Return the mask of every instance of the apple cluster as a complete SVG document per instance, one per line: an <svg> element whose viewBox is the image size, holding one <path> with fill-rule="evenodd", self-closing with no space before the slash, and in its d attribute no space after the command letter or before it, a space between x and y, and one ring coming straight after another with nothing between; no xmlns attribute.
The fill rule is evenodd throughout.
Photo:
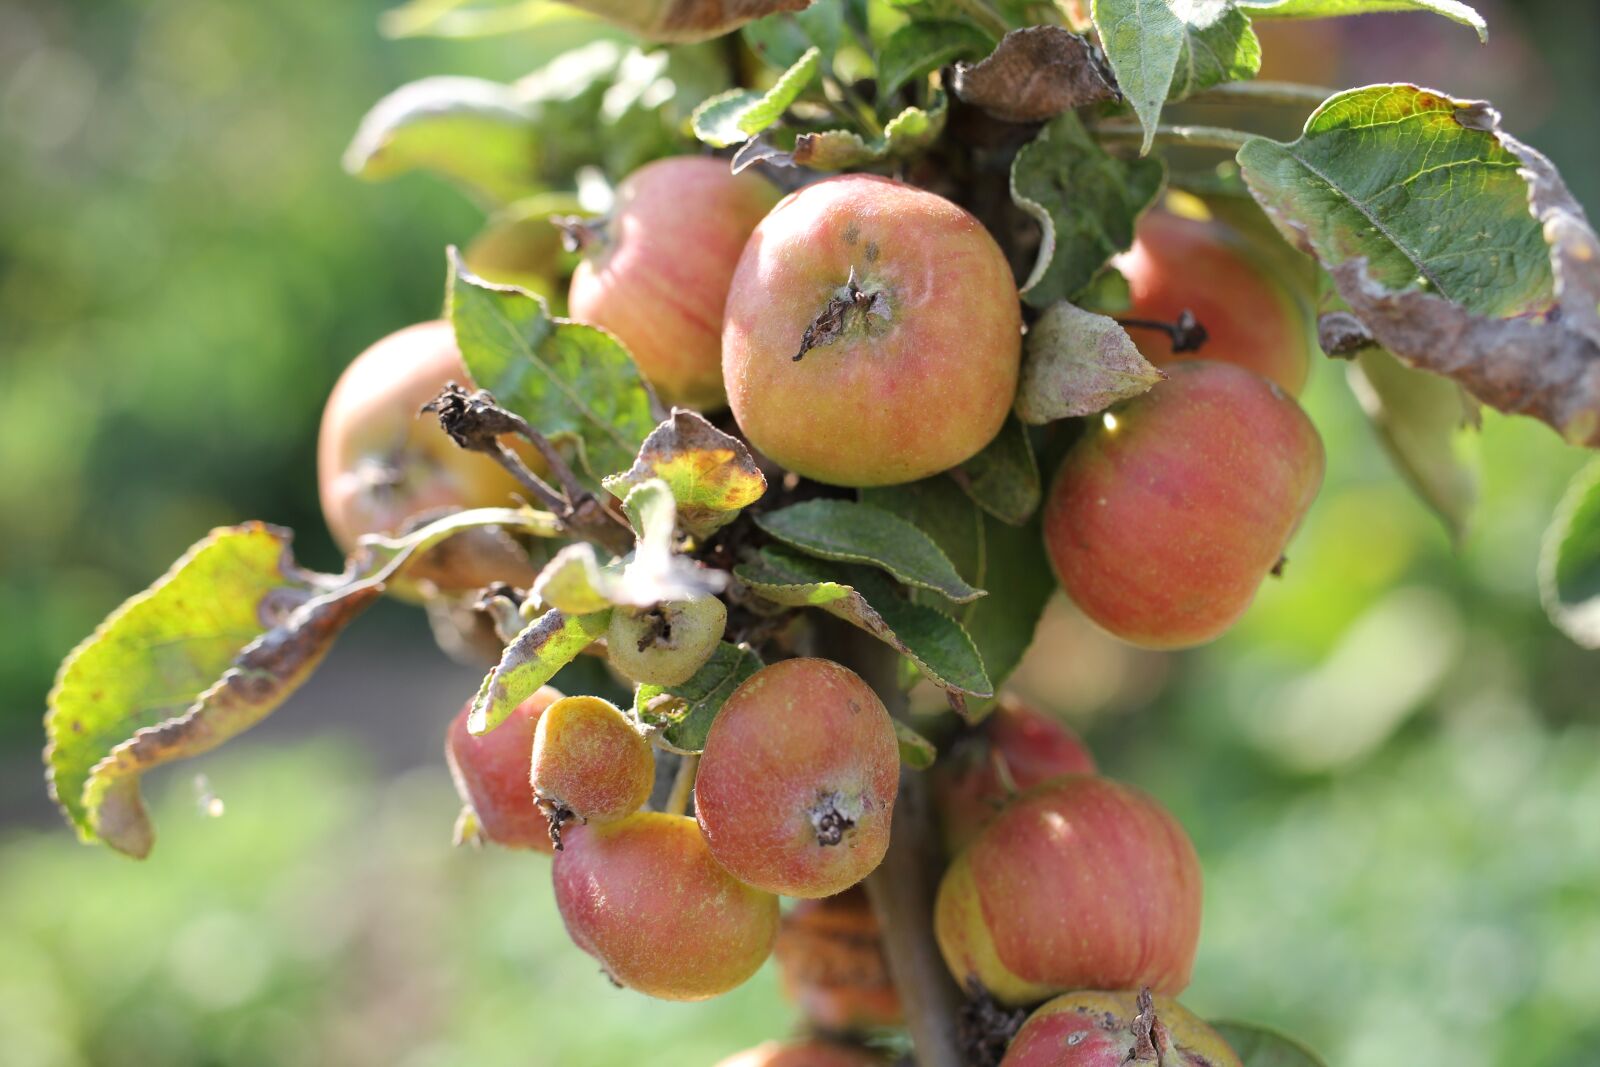
<svg viewBox="0 0 1600 1067"><path fill-rule="evenodd" d="M726 695L697 752L676 751L633 709L544 687L488 732L469 732L470 700L448 727L446 753L472 835L501 846L551 853L554 894L572 940L617 984L660 998L695 1001L734 989L775 953L785 988L821 1037L744 1052L723 1066L882 1063L876 1055L839 1037L902 1023L902 1006L869 897L862 888L888 851L901 776L900 737L880 694L853 670L791 642L757 649L768 662ZM809 183L784 196L764 179L705 157L652 162L620 184L612 212L582 226L583 253L566 298L573 317L613 333L663 401L713 414L723 409L765 468L828 497L931 477L969 461L998 435L1016 400L1026 326L1012 270L998 243L970 213L937 194L885 177L849 174ZM1140 647L1179 648L1213 640L1241 616L1282 555L1321 483L1323 446L1294 397L1305 381L1309 349L1302 310L1278 291L1241 236L1218 223L1155 209L1142 220L1134 246L1116 262L1128 285L1130 323L1199 316L1209 339L1198 353L1140 329L1137 341L1165 379L1098 418L1044 428L1062 458L1040 512L1045 549L1061 588L1097 626ZM1186 989L1201 930L1201 867L1185 830L1152 796L1099 774L1088 749L1052 717L1003 697L991 716L961 733L929 772L947 856L929 933L961 988L1028 1016L1003 1059L1006 1065L1238 1064L1221 1037L1171 999ZM324 511L336 540L352 550L363 535L399 531L455 509L512 505L518 486L489 456L456 448L435 423L413 417L448 381L471 384L448 323L402 329L361 354L334 389L322 425L319 460ZM738 585L725 592L615 607L596 649L619 681L669 689L693 680L725 637ZM527 545L478 530L472 552L441 545L406 571L404 590L423 598L504 583L529 598L538 562ZM655 804L657 767L673 767L682 786ZM542 457L508 435L504 443L540 472Z"/></svg>

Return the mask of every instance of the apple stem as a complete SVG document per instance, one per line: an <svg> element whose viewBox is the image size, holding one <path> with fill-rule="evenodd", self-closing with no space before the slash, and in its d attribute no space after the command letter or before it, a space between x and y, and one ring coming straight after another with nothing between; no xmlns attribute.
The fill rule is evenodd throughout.
<svg viewBox="0 0 1600 1067"><path fill-rule="evenodd" d="M632 549L634 541L632 528L585 488L569 465L550 441L520 416L499 406L492 394L483 389L471 394L452 381L420 411L437 414L442 428L459 447L488 455L504 468L571 531L617 555L623 555ZM559 492L528 468L519 456L499 440L501 435L514 433L528 440L539 452L562 487Z"/></svg>
<svg viewBox="0 0 1600 1067"><path fill-rule="evenodd" d="M1237 152L1252 138L1250 134L1229 128L1193 125L1158 125L1154 132L1154 140L1161 143L1174 143L1191 147ZM1109 140L1127 140L1143 142L1145 134L1143 127L1136 123L1122 122L1110 122L1092 126L1091 133L1097 138Z"/></svg>
<svg viewBox="0 0 1600 1067"><path fill-rule="evenodd" d="M1169 337L1174 354L1198 351L1209 339L1208 332L1189 309L1184 309L1175 322L1137 318L1117 318L1117 322L1125 328L1156 330L1165 333Z"/></svg>

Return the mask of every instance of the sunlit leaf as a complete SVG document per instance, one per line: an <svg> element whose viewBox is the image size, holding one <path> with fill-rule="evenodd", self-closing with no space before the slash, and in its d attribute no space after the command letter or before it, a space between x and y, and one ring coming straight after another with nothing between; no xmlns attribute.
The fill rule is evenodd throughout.
<svg viewBox="0 0 1600 1067"><path fill-rule="evenodd" d="M604 479L605 489L622 496L631 488L650 478L660 478L669 486L676 501L679 522L695 537L708 537L765 494L766 480L742 440L719 430L698 413L676 408L669 419L656 427L644 441L632 466L627 471Z"/></svg>
<svg viewBox="0 0 1600 1067"><path fill-rule="evenodd" d="M714 147L722 148L741 143L775 123L815 78L820 68L819 50L810 48L783 74L775 85L764 93L751 90L735 89L707 100L693 113L692 122L696 137Z"/></svg>
<svg viewBox="0 0 1600 1067"><path fill-rule="evenodd" d="M475 698L468 719L468 731L478 736L493 729L506 719L518 704L529 697L605 632L610 619L610 610L570 617L557 610L550 610L531 622L505 650L500 662L486 677Z"/></svg>
<svg viewBox="0 0 1600 1067"><path fill-rule="evenodd" d="M1092 17L1116 79L1144 129L1143 153L1150 149L1163 106L1169 100L1177 100L1220 83L1253 78L1260 68L1261 50L1248 16L1234 6L1232 0L1094 0Z"/></svg>
<svg viewBox="0 0 1600 1067"><path fill-rule="evenodd" d="M85 842L99 838L123 853L143 858L153 844L153 832L139 796L140 774L164 763L204 753L265 718L312 672L342 628L383 592L381 582L352 582L300 570L289 549L289 531L259 523L217 529L191 549L153 586L124 603L65 660L48 700L46 760L52 794Z"/></svg>
<svg viewBox="0 0 1600 1067"><path fill-rule="evenodd" d="M1024 423L1038 425L1064 418L1095 414L1117 402L1145 392L1166 376L1144 358L1124 328L1111 318L1090 312L1063 301L1049 307L1028 331L1015 411Z"/></svg>
<svg viewBox="0 0 1600 1067"><path fill-rule="evenodd" d="M1318 19L1322 18L1390 12L1424 11L1438 14L1474 29L1481 40L1487 40L1486 22L1474 9L1458 0L1233 0L1237 5L1256 18Z"/></svg>

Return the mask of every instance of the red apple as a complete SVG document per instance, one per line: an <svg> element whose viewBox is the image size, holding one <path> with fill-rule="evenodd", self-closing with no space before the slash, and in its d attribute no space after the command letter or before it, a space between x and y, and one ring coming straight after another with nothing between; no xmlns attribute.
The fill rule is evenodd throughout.
<svg viewBox="0 0 1600 1067"><path fill-rule="evenodd" d="M952 855L964 848L1013 796L1064 774L1093 774L1097 770L1094 758L1080 739L1059 720L1036 710L1008 695L984 722L981 733L960 744L934 766L934 793L948 850Z"/></svg>
<svg viewBox="0 0 1600 1067"><path fill-rule="evenodd" d="M1132 248L1112 261L1128 280L1131 299L1128 317L1171 322L1188 309L1205 329L1209 340L1193 353L1173 353L1170 336L1156 329L1134 328L1129 331L1143 355L1160 367L1178 360L1199 359L1232 363L1268 377L1293 396L1302 391L1317 344L1311 306L1282 281L1245 235L1216 219L1202 221L1157 208L1140 219Z"/></svg>
<svg viewBox="0 0 1600 1067"><path fill-rule="evenodd" d="M1148 1067L1241 1067L1239 1058L1216 1031L1171 998L1151 996L1147 991L1138 994L1131 992L1076 992L1052 999L1034 1012L1013 1040L1000 1067L1121 1067L1144 1064Z"/></svg>
<svg viewBox="0 0 1600 1067"><path fill-rule="evenodd" d="M1185 832L1167 811L1144 793L1101 777L1068 775L1021 795L1002 811L949 868L937 890L934 928L943 956L959 984L976 980L1005 1005L1025 1005L1057 993L1081 988L1120 989L1145 987L1174 996L1187 985L1200 933L1202 887L1199 861Z"/></svg>
<svg viewBox="0 0 1600 1067"><path fill-rule="evenodd" d="M898 743L888 712L874 690L854 672L829 660L799 657L766 666L741 684L727 699L708 731L695 783L695 812L715 857L730 873L751 885L790 897L824 897L843 891L874 870L886 852L899 775Z"/></svg>
<svg viewBox="0 0 1600 1067"><path fill-rule="evenodd" d="M989 444L1014 403L1020 361L1020 309L1014 278L1002 251L973 215L935 194L877 176L845 175L809 185L787 197L757 228L746 247L728 296L723 337L723 374L734 416L751 443L777 463L811 479L843 486L871 486L913 481L958 465Z"/></svg>
<svg viewBox="0 0 1600 1067"><path fill-rule="evenodd" d="M531 758L537 723L545 709L563 697L561 693L547 685L515 707L499 726L480 736L471 735L466 724L473 703L470 699L448 725L445 753L461 801L471 808L484 839L506 847L530 849L548 854L553 851L549 822L537 806L530 780Z"/></svg>
<svg viewBox="0 0 1600 1067"><path fill-rule="evenodd" d="M1281 388L1251 372L1223 363L1187 362L1173 366L1169 379L1109 414L1072 447L1052 485L1043 515L1045 543L1060 586L1092 621L1119 638L1147 648L1179 648L1203 643L1220 635L1247 610L1261 581L1273 571L1320 487L1325 462L1321 441L1309 419Z"/></svg>
<svg viewBox="0 0 1600 1067"><path fill-rule="evenodd" d="M556 854L552 869L556 901L572 940L601 963L608 975L619 984L664 1000L701 1000L729 991L751 977L771 952L780 914L776 897L738 882L714 860L697 825L690 817L642 811L616 822L574 826L564 832L564 849Z"/></svg>
<svg viewBox="0 0 1600 1067"><path fill-rule="evenodd" d="M514 506L522 487L488 456L463 450L446 435L434 417L419 412L450 380L472 388L449 322L435 321L407 327L375 343L352 362L337 382L324 409L318 440L318 480L323 512L336 544L349 553L364 534L397 534L412 524L466 508ZM406 568L407 579L427 581L444 590L472 590L498 580L527 585L537 576L524 551L506 536L487 529L456 536ZM508 440L537 469L543 469L528 444Z"/></svg>
<svg viewBox="0 0 1600 1067"><path fill-rule="evenodd" d="M614 208L574 273L567 298L571 317L607 329L627 346L640 370L667 403L705 409L724 405L721 360L723 309L735 267L748 236L780 197L775 187L752 172L733 176L726 161L705 157L678 157L652 162L620 183Z"/></svg>

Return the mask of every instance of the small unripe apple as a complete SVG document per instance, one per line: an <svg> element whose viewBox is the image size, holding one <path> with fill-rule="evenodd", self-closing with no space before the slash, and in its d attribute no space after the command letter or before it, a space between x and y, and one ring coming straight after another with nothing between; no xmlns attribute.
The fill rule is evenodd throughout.
<svg viewBox="0 0 1600 1067"><path fill-rule="evenodd" d="M516 706L504 721L485 734L473 736L466 725L473 701L469 700L452 720L447 731L445 754L454 782L463 803L472 809L483 838L505 847L530 849L548 854L553 851L549 822L536 803L529 781L531 756L537 723L546 709L562 699L562 694L547 685Z"/></svg>
<svg viewBox="0 0 1600 1067"><path fill-rule="evenodd" d="M1263 579L1278 567L1284 550L1320 488L1325 461L1321 439L1303 411L1282 389L1253 372L1218 362L1183 362L1170 367L1170 378L1109 414L1072 447L1052 484L1042 516L1046 547L1060 585L1086 616L1114 636L1147 648L1182 648L1218 637L1246 611Z"/></svg>
<svg viewBox="0 0 1600 1067"><path fill-rule="evenodd" d="M934 766L934 794L948 850L952 855L964 848L1013 796L1064 774L1094 774L1097 769L1093 757L1080 739L1060 721L1007 696L984 722L981 733L956 747Z"/></svg>
<svg viewBox="0 0 1600 1067"><path fill-rule="evenodd" d="M806 477L836 485L862 487L914 481L963 463L994 439L1012 405L1018 380L1021 340L1020 306L1012 272L998 245L973 215L935 194L881 177L855 174L820 181L791 194L758 225L746 247L728 296L723 337L723 374L733 415L753 446L779 464Z"/></svg>
<svg viewBox="0 0 1600 1067"><path fill-rule="evenodd" d="M734 690L717 715L707 735L695 785L696 813L714 855L732 874L751 885L788 896L808 898L834 895L858 882L877 867L887 849L892 811L898 788L899 759L897 737L885 706L870 686L851 670L828 660L798 657L764 667Z"/></svg>
<svg viewBox="0 0 1600 1067"><path fill-rule="evenodd" d="M1169 997L1153 997L1147 992L1078 992L1056 997L1034 1011L1010 1045L1000 1067L1120 1067L1143 1064L1149 1067L1240 1067L1240 1059L1215 1030Z"/></svg>
<svg viewBox="0 0 1600 1067"><path fill-rule="evenodd" d="M435 321L407 327L377 342L356 358L338 380L324 408L318 442L318 481L323 512L334 541L348 553L363 535L399 533L411 524L466 508L514 506L522 489L515 479L486 455L461 449L443 432L436 418L419 412L450 381L473 388L449 322ZM508 537L487 529L458 535L405 568L410 581L425 580L446 591L475 589L496 581L527 585L537 576L525 552ZM529 445L505 439L542 471Z"/></svg>
<svg viewBox="0 0 1600 1067"><path fill-rule="evenodd" d="M687 816L644 811L615 822L574 826L566 832L565 849L556 854L552 870L557 905L573 942L596 959L616 983L667 1000L702 1000L727 992L751 977L771 952L779 917L777 897L739 882L714 860L695 821Z"/></svg>
<svg viewBox="0 0 1600 1067"><path fill-rule="evenodd" d="M817 1039L803 1039L795 1042L768 1042L720 1061L717 1067L885 1067L886 1059L863 1048Z"/></svg>
<svg viewBox="0 0 1600 1067"><path fill-rule="evenodd" d="M591 696L570 696L554 702L540 716L533 740L530 777L532 790L545 811L559 824L573 818L587 822L611 822L638 811L648 800L654 784L654 759L650 744L632 721L610 702Z"/></svg>
<svg viewBox="0 0 1600 1067"><path fill-rule="evenodd" d="M607 652L611 665L624 676L636 682L664 686L676 685L686 681L710 658L723 636L727 617L726 607L715 595L702 594L688 600L663 603L641 610L620 606L613 610L607 633Z"/></svg>
<svg viewBox="0 0 1600 1067"><path fill-rule="evenodd" d="M1219 220L1198 220L1157 208L1140 219L1132 248L1112 261L1128 281L1131 300L1128 317L1173 323L1187 309L1206 331L1207 341L1195 352L1174 354L1170 336L1159 330L1136 327L1128 331L1142 353L1155 365L1166 366L1177 360L1200 359L1230 363L1260 373L1294 396L1304 387L1316 342L1310 304L1296 295L1243 234Z"/></svg>
<svg viewBox="0 0 1600 1067"><path fill-rule="evenodd" d="M877 922L865 892L859 886L832 897L798 902L783 915L774 953L784 991L812 1024L830 1032L843 1032L902 1025L903 1013L899 995L890 977Z"/></svg>
<svg viewBox="0 0 1600 1067"><path fill-rule="evenodd" d="M653 162L632 173L618 186L615 205L608 219L593 230L592 241L571 280L568 308L573 318L605 328L626 344L643 376L654 385L664 402L702 409L721 407L725 403L720 358L723 310L736 264L752 230L780 198L775 187L751 171L733 176L726 161L704 157L676 157Z"/></svg>
<svg viewBox="0 0 1600 1067"><path fill-rule="evenodd" d="M1036 1002L1056 993L1085 988L1120 989L1145 987L1174 996L1187 986L1200 932L1202 886L1198 858L1183 828L1154 800L1135 789L1096 776L1067 776L1020 795L992 821L946 871L935 901L935 933L948 967L962 986L974 979L1004 1004L1015 1006Z"/></svg>

